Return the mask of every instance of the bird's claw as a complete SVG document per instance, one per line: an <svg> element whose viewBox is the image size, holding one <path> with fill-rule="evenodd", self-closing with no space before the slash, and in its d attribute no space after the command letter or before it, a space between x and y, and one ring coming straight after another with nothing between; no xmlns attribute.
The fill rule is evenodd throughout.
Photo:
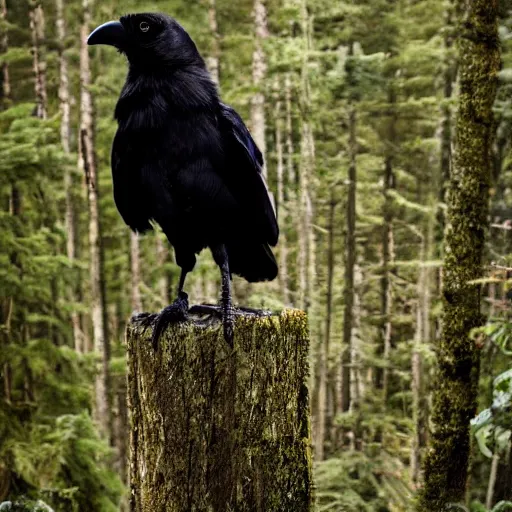
<svg viewBox="0 0 512 512"><path fill-rule="evenodd" d="M140 313L134 312L132 315L131 320L132 322L137 323L145 330L152 325L152 324L158 315L153 313L146 313L148 312Z"/></svg>
<svg viewBox="0 0 512 512"><path fill-rule="evenodd" d="M234 330L235 316L240 314L233 306L219 306L202 304L204 305L196 305L191 307L189 312L192 314L203 315L207 315L216 317L222 321L224 337L225 340L232 349L234 345Z"/></svg>
<svg viewBox="0 0 512 512"><path fill-rule="evenodd" d="M235 309L231 306L223 309L223 313L222 317L224 336L225 340L232 349L234 346L234 333L235 313Z"/></svg>
<svg viewBox="0 0 512 512"><path fill-rule="evenodd" d="M156 317L156 322L153 329L152 339L152 343L155 353L158 349L158 344L160 336L170 324L186 321L188 317L188 295L184 292L180 292L177 299L173 303L162 310Z"/></svg>
<svg viewBox="0 0 512 512"><path fill-rule="evenodd" d="M196 315L207 315L214 316L219 319L223 318L222 306L218 305L204 304L190 306L189 314ZM271 311L255 309L246 307L233 307L232 312L235 317L240 316L249 316L264 317L273 316Z"/></svg>

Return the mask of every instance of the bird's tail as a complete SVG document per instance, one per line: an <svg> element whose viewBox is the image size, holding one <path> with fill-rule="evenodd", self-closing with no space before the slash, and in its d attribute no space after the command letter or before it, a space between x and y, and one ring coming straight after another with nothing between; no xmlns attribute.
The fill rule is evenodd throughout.
<svg viewBox="0 0 512 512"><path fill-rule="evenodd" d="M278 273L278 268L276 260L270 248L266 243L262 244L247 242L233 242L226 245L231 273L239 275L250 282L269 281L275 279Z"/></svg>

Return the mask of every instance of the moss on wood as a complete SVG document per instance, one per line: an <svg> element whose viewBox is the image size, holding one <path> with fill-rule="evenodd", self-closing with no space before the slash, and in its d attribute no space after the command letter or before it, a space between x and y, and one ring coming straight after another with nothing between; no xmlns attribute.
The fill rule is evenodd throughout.
<svg viewBox="0 0 512 512"><path fill-rule="evenodd" d="M235 350L229 349L218 326L205 327L192 322L171 327L161 341L158 353L154 354L150 340L150 328L146 331L135 321L128 326L129 376L129 404L131 416L131 507L133 512L212 511L217 512L310 511L312 506L312 473L307 379L308 369L307 357L309 344L306 314L295 310L287 310L279 316L259 318L246 316L236 319Z"/></svg>
<svg viewBox="0 0 512 512"><path fill-rule="evenodd" d="M495 99L500 59L497 26L497 0L457 0L456 4L460 16L457 34L460 88L456 132L456 144L449 188L443 283L444 306L442 338L437 348L439 370L433 398L431 447L425 461L425 485L416 509L422 512L438 512L449 509L450 504L464 503L470 447L470 419L475 416L479 368L479 353L475 343L468 338L471 330L485 321L480 312L480 288L470 282L483 276L482 258L484 249L488 209L488 194L491 172L491 152L494 128L492 107Z"/></svg>

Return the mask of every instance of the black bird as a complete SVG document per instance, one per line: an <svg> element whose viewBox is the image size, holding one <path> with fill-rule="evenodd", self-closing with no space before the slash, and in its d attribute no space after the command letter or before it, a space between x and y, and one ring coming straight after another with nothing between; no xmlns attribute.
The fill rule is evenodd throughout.
<svg viewBox="0 0 512 512"><path fill-rule="evenodd" d="M181 25L171 17L159 13L130 14L99 26L89 36L88 45L104 44L114 46L127 57L129 64L128 75L115 110L118 127L112 150L112 170L115 202L123 219L133 231L142 233L152 229L152 220L160 225L174 249L177 263L181 268L178 298L158 315L153 337L155 348L160 334L172 320L185 319L188 308L188 296L183 290L186 276L195 266L197 254L208 246L222 274L221 310L225 338L232 346L234 317L230 287L231 274L238 274L250 282L273 280L278 274L277 264L269 245L276 246L279 234L275 214L262 173L263 161L262 155L241 118L233 108L221 102L217 89L195 44Z"/></svg>

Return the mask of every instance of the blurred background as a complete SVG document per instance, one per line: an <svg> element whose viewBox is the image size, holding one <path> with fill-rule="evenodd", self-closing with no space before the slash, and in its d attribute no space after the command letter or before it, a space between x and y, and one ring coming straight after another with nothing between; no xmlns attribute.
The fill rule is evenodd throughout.
<svg viewBox="0 0 512 512"><path fill-rule="evenodd" d="M415 490L421 482L420 466L426 445L435 340L439 333L439 298L445 186L450 170L453 117L457 99L454 14L451 3L437 0L160 0L0 0L0 434L0 500L40 500L56 511L105 512L126 510L128 433L125 378L124 329L132 311L157 311L174 299L179 274L167 242L159 231L140 237L130 233L117 212L112 197L110 150L116 127L112 114L127 71L126 60L110 47L86 47L86 36L98 24L131 12L164 11L179 20L194 38L221 90L222 98L241 113L266 157L269 186L274 196L282 235L277 250L281 276L273 283L250 285L235 279L235 299L239 304L275 309L294 307L308 311L311 331L311 365L310 388L318 510L353 512L410 511ZM512 374L510 307L506 295L511 263L512 5L502 0L500 10L503 66L496 105L492 198L488 250L489 273L485 277L485 310L491 321L479 338L482 345L481 414L475 421L471 487L468 503L473 511L485 511L501 500L512 499L511 420L507 415L511 395L494 378ZM186 282L191 303L216 302L221 279L207 250Z"/></svg>

